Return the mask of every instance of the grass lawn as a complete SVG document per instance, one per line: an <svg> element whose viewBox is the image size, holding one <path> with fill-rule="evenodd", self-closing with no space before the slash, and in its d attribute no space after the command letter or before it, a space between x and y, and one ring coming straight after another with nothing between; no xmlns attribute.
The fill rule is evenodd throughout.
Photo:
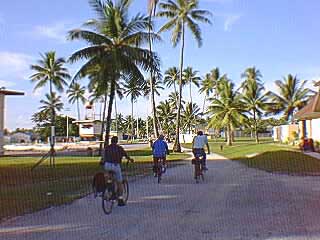
<svg viewBox="0 0 320 240"><path fill-rule="evenodd" d="M75 199L85 196L91 192L91 188L92 178L95 173L102 170L98 163L100 159L99 157L56 157L56 168L50 168L47 161L31 172L31 167L40 159L35 157L6 157L0 158L0 221L6 218L24 214L52 206L70 202ZM140 150L129 151L129 155L135 159L135 164L130 164L128 170L129 175L151 174L151 151L146 149ZM181 160L189 156L184 154L170 154L168 160L173 161Z"/></svg>
<svg viewBox="0 0 320 240"><path fill-rule="evenodd" d="M252 139L236 139L236 142L231 146L226 146L223 140L215 141L211 140L209 144L212 152L216 153L234 161L238 161L249 167L258 169L270 172L279 173L303 175L320 175L320 160L313 158L302 153L295 147L287 145L282 145L272 142L272 139L262 139L261 144L256 144ZM185 144L184 146L190 148L192 144ZM220 146L224 146L221 152Z"/></svg>

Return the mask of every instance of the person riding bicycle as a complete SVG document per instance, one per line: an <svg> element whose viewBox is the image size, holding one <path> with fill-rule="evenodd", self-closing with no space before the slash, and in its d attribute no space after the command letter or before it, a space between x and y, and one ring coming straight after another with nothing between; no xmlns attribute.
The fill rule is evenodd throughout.
<svg viewBox="0 0 320 240"><path fill-rule="evenodd" d="M134 160L128 156L128 155L124 149L119 145L118 144L118 137L114 135L111 139L111 144L104 149L103 161L104 169L107 171L113 171L115 174L115 176L117 183L119 197L118 198L118 203L119 207L124 205L123 196L122 198L123 190L123 183L122 185L123 179L121 170L121 166L122 158L124 157L129 161L133 162Z"/></svg>
<svg viewBox="0 0 320 240"><path fill-rule="evenodd" d="M166 155L169 155L169 149L167 144L165 140L164 139L164 135L162 134L160 134L157 140L152 144L153 156L153 160L154 164L153 169L156 177L156 171L158 163L158 161L162 159L165 166L166 164Z"/></svg>
<svg viewBox="0 0 320 240"><path fill-rule="evenodd" d="M192 145L192 151L195 157L199 156L202 157L202 166L203 170L208 170L206 166L206 153L204 147L207 146L208 154L210 154L210 150L207 137L208 136L204 135L202 131L198 131L197 134L198 135L194 137Z"/></svg>

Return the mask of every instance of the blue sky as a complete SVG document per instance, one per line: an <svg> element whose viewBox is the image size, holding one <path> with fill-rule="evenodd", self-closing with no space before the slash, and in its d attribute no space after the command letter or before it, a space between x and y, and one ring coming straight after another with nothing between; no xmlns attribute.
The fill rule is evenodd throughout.
<svg viewBox="0 0 320 240"><path fill-rule="evenodd" d="M320 11L320 2L315 0L200 0L201 7L213 13L213 25L201 25L204 42L202 48L198 48L191 36L187 33L185 60L185 64L190 66L199 71L202 76L214 67L219 67L222 73L227 73L230 78L237 83L241 82L240 75L248 66L255 66L260 69L267 89L274 90L273 80L280 79L289 73L295 74L301 79L308 79L311 87L312 80L320 79L320 65L319 61L320 45L320 23L318 15ZM25 91L26 95L22 97L7 97L6 126L10 129L32 126L31 115L38 110L40 105L39 101L48 90L44 89L34 92L33 86L28 79L31 74L30 65L39 58L39 54L51 50L56 50L58 55L67 58L70 54L84 45L83 43L67 41L65 36L67 31L80 26L86 20L95 16L86 0L32 0L26 1L13 0L1 2L0 15L0 86ZM163 41L155 47L161 58L163 71L172 66L179 66L179 48L173 49L170 43L170 33L162 34ZM135 115L146 116L148 109L147 100L141 99L135 107ZM146 0L134 0L131 12L146 11ZM127 115L131 108L128 100L124 99L119 105L120 112ZM195 99L200 105L203 98L194 90ZM165 99L170 91L162 92L158 100ZM79 65L69 66L71 74L75 72ZM66 102L66 106L74 109L70 114L76 117L75 108ZM158 21L159 27L164 21Z"/></svg>

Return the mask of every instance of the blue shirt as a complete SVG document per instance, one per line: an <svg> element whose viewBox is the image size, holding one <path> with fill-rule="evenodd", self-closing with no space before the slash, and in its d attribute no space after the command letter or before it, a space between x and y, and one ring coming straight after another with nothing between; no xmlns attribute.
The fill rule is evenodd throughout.
<svg viewBox="0 0 320 240"><path fill-rule="evenodd" d="M167 143L163 140L158 140L160 139L156 140L153 144L152 149L153 147L153 156L156 157L165 157L168 151L168 147Z"/></svg>

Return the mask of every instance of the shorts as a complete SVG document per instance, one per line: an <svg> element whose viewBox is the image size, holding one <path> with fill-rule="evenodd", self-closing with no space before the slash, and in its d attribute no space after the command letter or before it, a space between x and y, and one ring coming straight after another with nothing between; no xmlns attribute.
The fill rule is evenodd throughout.
<svg viewBox="0 0 320 240"><path fill-rule="evenodd" d="M118 182L122 182L123 180L120 164L116 164L107 162L104 165L104 169L107 171L113 171L115 174L116 179Z"/></svg>

